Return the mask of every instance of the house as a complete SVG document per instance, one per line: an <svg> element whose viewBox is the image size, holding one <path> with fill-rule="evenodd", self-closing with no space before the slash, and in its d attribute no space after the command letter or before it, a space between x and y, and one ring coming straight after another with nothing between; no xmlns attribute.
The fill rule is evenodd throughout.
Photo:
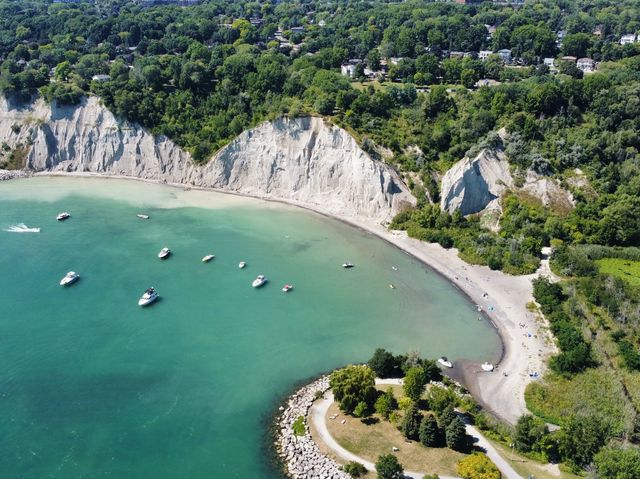
<svg viewBox="0 0 640 479"><path fill-rule="evenodd" d="M93 75L92 77L92 81L101 82L109 81L111 79L109 75L103 74L99 74L97 75Z"/></svg>
<svg viewBox="0 0 640 479"><path fill-rule="evenodd" d="M510 49L502 49L497 51L497 53L506 64L507 64L511 63L512 59L512 53Z"/></svg>
<svg viewBox="0 0 640 479"><path fill-rule="evenodd" d="M555 60L555 59L551 57L548 57L543 59L543 64L548 67L550 71L556 71Z"/></svg>
<svg viewBox="0 0 640 479"><path fill-rule="evenodd" d="M452 59L460 59L464 57L464 52L456 51L453 51L449 52L449 58Z"/></svg>
<svg viewBox="0 0 640 479"><path fill-rule="evenodd" d="M493 52L488 50L480 50L478 54L478 58L483 61L487 59L489 56L493 54Z"/></svg>
<svg viewBox="0 0 640 479"><path fill-rule="evenodd" d="M495 86L500 84L501 83L497 81L492 79L488 79L484 78L486 79L481 79L477 81L474 85L477 89L483 86Z"/></svg>
<svg viewBox="0 0 640 479"><path fill-rule="evenodd" d="M353 78L355 74L355 70L357 65L362 63L362 60L358 59L351 59L346 63L341 65L341 74L348 77Z"/></svg>
<svg viewBox="0 0 640 479"><path fill-rule="evenodd" d="M492 38L496 31L496 27L497 26L493 25L486 24L484 25L487 30L488 34L488 39Z"/></svg>
<svg viewBox="0 0 640 479"><path fill-rule="evenodd" d="M577 59L575 56L563 56L561 59L562 61L574 63L578 60Z"/></svg>
<svg viewBox="0 0 640 479"><path fill-rule="evenodd" d="M604 30L604 25L599 25L597 26L596 26L593 32L592 32L594 36L602 37Z"/></svg>
<svg viewBox="0 0 640 479"><path fill-rule="evenodd" d="M389 61L392 65L396 65L404 58L400 57L391 57L390 59L389 57Z"/></svg>
<svg viewBox="0 0 640 479"><path fill-rule="evenodd" d="M621 36L620 43L622 45L631 44L639 41L640 40L636 34L626 34Z"/></svg>
<svg viewBox="0 0 640 479"><path fill-rule="evenodd" d="M577 68L586 73L595 71L595 61L589 58L581 58L576 61Z"/></svg>
<svg viewBox="0 0 640 479"><path fill-rule="evenodd" d="M556 41L557 45L561 45L563 40L566 35L566 31L564 30L559 30L556 34L557 39Z"/></svg>
<svg viewBox="0 0 640 479"><path fill-rule="evenodd" d="M303 26L293 26L295 27L291 27L291 29L290 29L292 33L304 33L305 30Z"/></svg>

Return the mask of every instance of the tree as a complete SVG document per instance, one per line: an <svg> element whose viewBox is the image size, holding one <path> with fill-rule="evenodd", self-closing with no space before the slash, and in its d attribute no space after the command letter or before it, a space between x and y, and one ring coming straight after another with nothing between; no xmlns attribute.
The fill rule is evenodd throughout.
<svg viewBox="0 0 640 479"><path fill-rule="evenodd" d="M569 418L563 426L558 435L558 442L559 452L563 460L567 461L575 470L580 470L589 464L592 460L594 456L602 447L606 443L610 436L610 426L602 419L591 415L589 416L573 416Z"/></svg>
<svg viewBox="0 0 640 479"><path fill-rule="evenodd" d="M372 370L368 366L360 365L351 365L333 372L330 377L330 385L333 391L335 399L339 404L341 410L348 414L352 414L359 403L364 402L368 404L372 404L375 397L375 377Z"/></svg>
<svg viewBox="0 0 640 479"><path fill-rule="evenodd" d="M367 364L373 370L377 377L382 378L386 378L393 377L396 371L395 368L396 362L395 364L394 356L389 352L382 348L377 348L372 357Z"/></svg>
<svg viewBox="0 0 640 479"><path fill-rule="evenodd" d="M395 455L390 454L379 456L378 460L375 465L378 479L403 479L404 475L404 470Z"/></svg>
<svg viewBox="0 0 640 479"><path fill-rule="evenodd" d="M448 404L439 416L439 424L442 429L446 429L458 416L454 409L453 404Z"/></svg>
<svg viewBox="0 0 640 479"><path fill-rule="evenodd" d="M423 418L420 424L419 435L419 440L424 446L431 447L441 447L444 442L443 432L439 427L436 419L433 414L426 414Z"/></svg>
<svg viewBox="0 0 640 479"><path fill-rule="evenodd" d="M64 61L60 63L55 67L55 76L56 80L61 81L67 81L69 76L72 71L71 65L69 61Z"/></svg>
<svg viewBox="0 0 640 479"><path fill-rule="evenodd" d="M599 479L635 479L640 478L640 448L632 446L627 447L606 447L596 454L594 458L594 462L598 475Z"/></svg>
<svg viewBox="0 0 640 479"><path fill-rule="evenodd" d="M413 367L408 370L404 379L404 383L403 388L406 396L413 400L415 402L419 401L424 391L426 383L426 375L424 371L421 367Z"/></svg>
<svg viewBox="0 0 640 479"><path fill-rule="evenodd" d="M388 420L391 413L398 408L398 404L394 396L393 391L391 387L389 387L386 392L381 395L375 402L375 408L376 412L386 419Z"/></svg>
<svg viewBox="0 0 640 479"><path fill-rule="evenodd" d="M484 454L476 452L459 461L456 467L458 474L464 479L501 479L501 473L493 462Z"/></svg>
<svg viewBox="0 0 640 479"><path fill-rule="evenodd" d="M462 452L466 451L468 447L468 438L466 434L465 426L459 417L457 417L446 427L445 434L446 444L451 449Z"/></svg>
<svg viewBox="0 0 640 479"><path fill-rule="evenodd" d="M406 412L401 425L401 430L405 437L412 440L417 440L419 436L420 425L422 420L422 415L416 405L412 403L412 405Z"/></svg>
<svg viewBox="0 0 640 479"><path fill-rule="evenodd" d="M545 436L548 435L549 431L545 423L531 415L527 414L520 417L517 422L514 442L517 450L524 452L529 452L538 448L536 447Z"/></svg>
<svg viewBox="0 0 640 479"><path fill-rule="evenodd" d="M578 58L585 57L589 48L591 48L593 42L592 35L584 33L577 33L573 34L569 34L564 37L562 41L562 51L565 56L574 56Z"/></svg>

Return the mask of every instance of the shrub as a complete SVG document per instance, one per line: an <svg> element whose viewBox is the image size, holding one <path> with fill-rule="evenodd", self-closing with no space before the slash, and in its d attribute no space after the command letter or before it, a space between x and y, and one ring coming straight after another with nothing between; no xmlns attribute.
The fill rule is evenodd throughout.
<svg viewBox="0 0 640 479"><path fill-rule="evenodd" d="M369 408L367 403L363 401L362 401L357 404L353 412L354 417L363 418L369 415Z"/></svg>
<svg viewBox="0 0 640 479"><path fill-rule="evenodd" d="M516 425L515 438L514 442L516 449L522 452L530 452L533 450L540 450L539 446L544 437L549 434L549 430L544 422L528 414L520 417Z"/></svg>
<svg viewBox="0 0 640 479"><path fill-rule="evenodd" d="M485 454L479 453L474 453L469 456L459 461L456 467L458 474L464 479L501 479L501 473L495 465Z"/></svg>
<svg viewBox="0 0 640 479"><path fill-rule="evenodd" d="M594 463L600 479L625 479L640 478L640 448L636 447L607 447L600 451L594 458Z"/></svg>
<svg viewBox="0 0 640 479"><path fill-rule="evenodd" d="M394 377L396 372L396 362L394 356L389 352L382 348L377 348L372 357L367 364L373 370L377 377L384 378Z"/></svg>
<svg viewBox="0 0 640 479"><path fill-rule="evenodd" d="M359 478L363 476L368 472L364 465L354 461L348 463L343 466L343 470L354 478Z"/></svg>
<svg viewBox="0 0 640 479"><path fill-rule="evenodd" d="M296 436L302 436L304 435L306 431L305 432L304 416L300 415L295 421L292 426L293 431Z"/></svg>

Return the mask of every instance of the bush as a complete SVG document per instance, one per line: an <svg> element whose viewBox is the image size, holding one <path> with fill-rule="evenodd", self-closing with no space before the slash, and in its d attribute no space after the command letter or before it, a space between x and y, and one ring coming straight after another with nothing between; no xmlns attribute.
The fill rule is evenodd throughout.
<svg viewBox="0 0 640 479"><path fill-rule="evenodd" d="M363 418L369 415L369 407L367 403L363 401L362 401L358 403L353 412L354 417Z"/></svg>
<svg viewBox="0 0 640 479"><path fill-rule="evenodd" d="M523 452L530 452L534 450L540 450L541 441L549 434L548 428L544 422L528 414L520 417L516 425L515 438L514 442L516 450Z"/></svg>
<svg viewBox="0 0 640 479"><path fill-rule="evenodd" d="M300 415L295 421L292 426L293 431L296 436L304 436L306 431L305 432L304 416Z"/></svg>
<svg viewBox="0 0 640 479"><path fill-rule="evenodd" d="M548 278L542 276L533 280L533 294L536 301L540 304L542 312L545 314L549 314L563 302L565 298L564 294L560 285L556 283L551 283Z"/></svg>
<svg viewBox="0 0 640 479"><path fill-rule="evenodd" d="M458 474L464 479L501 479L501 473L495 465L485 454L479 453L474 453L469 456L459 461L456 467Z"/></svg>
<svg viewBox="0 0 640 479"><path fill-rule="evenodd" d="M343 471L355 478L359 478L363 476L368 472L364 465L354 461L348 463L343 466Z"/></svg>

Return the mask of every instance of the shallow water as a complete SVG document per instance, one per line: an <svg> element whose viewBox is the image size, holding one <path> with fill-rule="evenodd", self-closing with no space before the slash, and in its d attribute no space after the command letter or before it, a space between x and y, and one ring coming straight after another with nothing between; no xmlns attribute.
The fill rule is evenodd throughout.
<svg viewBox="0 0 640 479"><path fill-rule="evenodd" d="M289 206L234 197L117 180L65 178L38 178L0 183L0 228L24 223L41 229L40 234L14 234L0 230L0 352L0 477L39 478L279 478L269 463L264 450L267 422L279 399L297 382L349 362L365 361L378 345L400 353L415 348L426 356L493 360L499 355L499 339L487 323L478 321L475 309L450 284L409 256L378 239L339 222ZM145 310L137 306L138 298L148 286L156 286L162 300ZM80 273L81 281L67 289L57 284L69 269ZM265 274L270 281L261 289L250 288L257 274ZM159 261L156 253L166 245L175 252L169 260ZM73 217L57 223L55 215L68 210ZM209 252L217 257L206 265L199 260ZM357 265L349 271L339 267L347 259ZM280 287L291 282L296 289L285 295ZM135 217L140 211L152 216L146 221ZM236 267L241 260L248 261L245 270Z"/></svg>

